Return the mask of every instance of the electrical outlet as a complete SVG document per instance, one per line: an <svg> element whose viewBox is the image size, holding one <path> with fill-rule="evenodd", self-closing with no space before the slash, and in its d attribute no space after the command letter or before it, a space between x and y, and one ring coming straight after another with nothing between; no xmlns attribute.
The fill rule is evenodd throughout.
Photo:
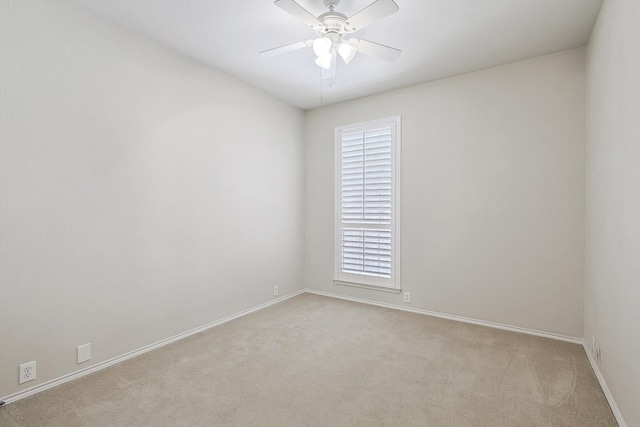
<svg viewBox="0 0 640 427"><path fill-rule="evenodd" d="M595 358L596 352L596 342L595 337L592 337L592 341L591 348L592 356L594 356Z"/></svg>
<svg viewBox="0 0 640 427"><path fill-rule="evenodd" d="M601 351L599 346L596 346L596 359L598 364L600 364L601 360Z"/></svg>
<svg viewBox="0 0 640 427"><path fill-rule="evenodd" d="M87 361L91 359L91 345L92 344L88 343L77 347L77 363L79 364Z"/></svg>
<svg viewBox="0 0 640 427"><path fill-rule="evenodd" d="M27 363L21 364L19 368L19 385L29 381L36 379L36 361L32 361Z"/></svg>
<svg viewBox="0 0 640 427"><path fill-rule="evenodd" d="M411 297L410 292L404 292L404 303L410 303L411 301Z"/></svg>
<svg viewBox="0 0 640 427"><path fill-rule="evenodd" d="M278 286L274 286L273 290L273 294L274 296L278 296L279 291Z"/></svg>

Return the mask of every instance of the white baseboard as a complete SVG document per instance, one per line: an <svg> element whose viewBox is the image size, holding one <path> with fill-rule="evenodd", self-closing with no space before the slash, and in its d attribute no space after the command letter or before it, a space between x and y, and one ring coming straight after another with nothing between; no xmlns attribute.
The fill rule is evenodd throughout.
<svg viewBox="0 0 640 427"><path fill-rule="evenodd" d="M586 343L583 343L584 350L587 357L598 381L604 394L615 417L619 427L628 427L624 420L620 411L616 404L614 399L599 369L598 365Z"/></svg>
<svg viewBox="0 0 640 427"><path fill-rule="evenodd" d="M303 289L267 302L171 337L83 369L60 377L10 395L0 399L0 405L8 404L79 378L132 358L209 329L283 301L306 292L319 295L410 312L483 326L528 334L563 341L580 344L584 347L588 359L606 398L620 427L626 427L626 424L600 371L588 348L582 339L578 338L490 322L452 315L369 300L309 289Z"/></svg>
<svg viewBox="0 0 640 427"><path fill-rule="evenodd" d="M543 337L578 344L584 345L584 340L580 338L545 332L519 327L469 318L426 310L392 304L378 302L371 300L346 296L329 292L319 291L307 288L305 292L319 295L346 300L394 309L420 314L442 318L467 323L499 329Z"/></svg>
<svg viewBox="0 0 640 427"><path fill-rule="evenodd" d="M82 377L116 364L172 343L209 329L254 312L296 296L305 292L305 289L303 289L259 305L225 317L215 321L168 338L127 353L96 364L86 368L60 377L10 395L0 399L0 406L8 404L49 389Z"/></svg>

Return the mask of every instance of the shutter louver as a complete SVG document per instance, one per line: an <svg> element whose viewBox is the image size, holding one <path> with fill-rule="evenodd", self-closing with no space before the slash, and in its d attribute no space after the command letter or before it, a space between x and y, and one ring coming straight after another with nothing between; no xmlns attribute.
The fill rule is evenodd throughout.
<svg viewBox="0 0 640 427"><path fill-rule="evenodd" d="M362 131L346 131L342 132L341 215L342 228L341 239L341 271L345 273L358 274L390 279L392 272L392 234L391 230L392 216L392 131L391 126Z"/></svg>

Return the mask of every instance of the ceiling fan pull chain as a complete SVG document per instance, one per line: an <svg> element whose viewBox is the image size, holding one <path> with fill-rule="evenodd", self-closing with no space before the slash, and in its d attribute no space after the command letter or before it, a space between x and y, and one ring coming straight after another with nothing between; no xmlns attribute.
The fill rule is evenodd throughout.
<svg viewBox="0 0 640 427"><path fill-rule="evenodd" d="M320 70L320 104L322 107L323 103L323 85L322 70Z"/></svg>

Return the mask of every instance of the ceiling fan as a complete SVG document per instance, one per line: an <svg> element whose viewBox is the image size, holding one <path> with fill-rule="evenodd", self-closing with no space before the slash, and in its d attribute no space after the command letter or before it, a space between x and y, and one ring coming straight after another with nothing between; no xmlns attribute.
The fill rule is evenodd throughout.
<svg viewBox="0 0 640 427"><path fill-rule="evenodd" d="M317 56L315 63L322 68L322 78L332 78L335 74L336 64L338 54L347 65L358 52L391 62L397 59L401 52L400 50L387 46L358 38L345 39L345 35L355 32L377 21L398 11L400 7L392 0L376 0L350 18L334 10L339 4L341 0L323 0L324 5L329 9L326 13L316 17L294 0L275 0L274 4L301 21L312 29L319 37L259 52L264 56L272 56L307 47L313 47L313 51Z"/></svg>

